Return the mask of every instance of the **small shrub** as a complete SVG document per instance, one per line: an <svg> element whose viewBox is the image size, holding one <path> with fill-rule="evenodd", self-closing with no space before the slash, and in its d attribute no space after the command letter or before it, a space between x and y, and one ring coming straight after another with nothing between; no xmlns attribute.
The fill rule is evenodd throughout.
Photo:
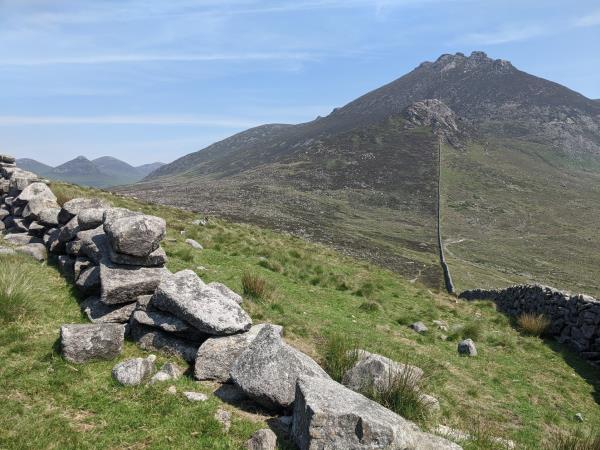
<svg viewBox="0 0 600 450"><path fill-rule="evenodd" d="M267 295L267 284L266 280L258 275L249 272L245 272L242 277L242 281L243 293L248 296L257 299L266 299Z"/></svg>
<svg viewBox="0 0 600 450"><path fill-rule="evenodd" d="M448 340L453 341L464 339L471 339L475 341L480 340L483 335L483 330L482 326L480 322L471 322L454 328L453 328L448 335Z"/></svg>
<svg viewBox="0 0 600 450"><path fill-rule="evenodd" d="M350 339L345 335L333 334L328 337L325 347L324 354L324 367L328 374L336 381L341 382L344 375L349 369L355 365L358 359L358 347L354 341Z"/></svg>
<svg viewBox="0 0 600 450"><path fill-rule="evenodd" d="M570 435L562 433L557 434L553 437L551 442L544 447L547 450L600 450L600 433L585 433L578 431L577 433Z"/></svg>
<svg viewBox="0 0 600 450"><path fill-rule="evenodd" d="M405 314L396 319L396 322L400 325L407 326L414 322L414 321L410 315Z"/></svg>
<svg viewBox="0 0 600 450"><path fill-rule="evenodd" d="M355 295L364 297L368 297L372 295L373 294L375 290L375 286L370 282L364 282L360 287L360 288L355 291Z"/></svg>
<svg viewBox="0 0 600 450"><path fill-rule="evenodd" d="M10 323L16 321L30 313L31 297L32 293L31 280L26 268L20 263L18 256L5 256L0 259L0 323Z"/></svg>
<svg viewBox="0 0 600 450"><path fill-rule="evenodd" d="M542 336L547 330L550 324L550 320L542 314L537 315L532 313L524 313L517 318L517 323L519 327L522 332L528 335L535 336Z"/></svg>
<svg viewBox="0 0 600 450"><path fill-rule="evenodd" d="M362 303L359 307L359 309L364 312L370 313L374 312L379 311L380 307L380 306L377 302L371 301L370 301Z"/></svg>

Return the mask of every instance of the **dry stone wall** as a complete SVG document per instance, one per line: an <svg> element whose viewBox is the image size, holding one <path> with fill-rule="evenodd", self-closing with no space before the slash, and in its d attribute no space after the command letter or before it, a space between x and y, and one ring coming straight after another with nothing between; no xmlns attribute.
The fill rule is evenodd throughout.
<svg viewBox="0 0 600 450"><path fill-rule="evenodd" d="M0 155L0 223L7 245L1 253L24 252L41 260L52 258L66 279L74 283L84 299L80 307L91 323L83 324L66 324L61 327L62 356L73 363L83 363L92 359L113 359L120 354L124 338L128 337L147 350L161 350L180 356L194 366L196 378L233 383L241 393L261 405L280 413L293 413L291 436L300 449L334 448L355 449L400 448L457 450L461 447L441 437L422 432L417 426L378 404L334 381L307 355L285 343L281 326L267 324L253 325L251 318L243 309L243 298L221 283L205 284L192 269L172 273L165 267L167 256L160 244L166 233L165 220L122 208L114 208L101 199L79 198L68 201L61 206L47 184L34 174L17 168L12 157ZM121 361L113 370L113 377L125 384L139 384L154 373L154 358Z"/></svg>
<svg viewBox="0 0 600 450"><path fill-rule="evenodd" d="M492 300L496 303L498 310L512 317L517 317L525 313L542 314L551 321L547 331L548 335L555 337L559 342L567 344L587 359L596 364L600 364L600 301L590 296L581 294L573 294L542 285L519 285L500 290L471 290L462 292L459 297L467 300L486 299Z"/></svg>

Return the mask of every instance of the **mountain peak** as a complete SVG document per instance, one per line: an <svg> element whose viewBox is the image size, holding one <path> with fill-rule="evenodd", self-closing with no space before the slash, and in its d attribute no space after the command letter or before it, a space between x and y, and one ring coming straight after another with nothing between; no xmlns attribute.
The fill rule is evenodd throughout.
<svg viewBox="0 0 600 450"><path fill-rule="evenodd" d="M429 68L440 71L442 73L456 69L461 70L464 72L485 69L490 69L496 72L503 72L507 73L517 69L508 61L501 59L492 59L484 51L473 51L468 57L464 53L458 52L454 54L442 54L435 62L425 61L418 66L418 69Z"/></svg>

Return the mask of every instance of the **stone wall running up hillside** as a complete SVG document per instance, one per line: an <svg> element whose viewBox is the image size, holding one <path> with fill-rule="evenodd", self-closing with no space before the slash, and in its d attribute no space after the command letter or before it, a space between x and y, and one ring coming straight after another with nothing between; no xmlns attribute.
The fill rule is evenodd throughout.
<svg viewBox="0 0 600 450"><path fill-rule="evenodd" d="M61 273L76 286L84 300L80 306L92 324L66 324L61 327L61 345L63 357L73 363L83 363L92 359L114 359L121 353L124 338L129 337L146 350L162 350L179 355L193 365L195 378L234 384L239 391L259 405L277 412L291 413L291 437L301 450L321 448L358 449L409 448L428 450L460 450L460 446L432 434L422 432L418 426L331 378L314 360L285 342L282 327L269 324L253 325L250 316L243 310L243 298L221 283L205 284L193 270L183 270L174 274L164 267L168 259L160 244L167 231L164 219L121 208L114 208L101 199L89 198L72 199L61 205L46 183L34 174L16 168L12 157L0 155L0 227L5 230L4 241L12 246L0 248L1 253L23 252L43 261L49 258L56 261ZM119 382L128 368L141 373L153 367L153 358L139 358L118 363L113 370Z"/></svg>
<svg viewBox="0 0 600 450"><path fill-rule="evenodd" d="M596 365L600 364L600 301L590 296L581 294L573 294L542 285L519 285L499 290L470 290L462 292L459 297L467 300L486 299L493 300L501 312L515 318L527 313L541 314L551 321L546 333L554 337L561 343L565 343Z"/></svg>

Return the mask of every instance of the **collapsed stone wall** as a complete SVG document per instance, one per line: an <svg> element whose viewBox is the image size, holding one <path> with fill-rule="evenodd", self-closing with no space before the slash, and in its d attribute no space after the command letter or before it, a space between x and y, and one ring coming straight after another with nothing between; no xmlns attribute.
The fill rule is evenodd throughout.
<svg viewBox="0 0 600 450"><path fill-rule="evenodd" d="M91 359L113 359L121 353L124 338L128 336L145 350L161 350L180 356L193 366L196 378L234 384L243 394L264 407L275 411L292 413L290 431L293 440L300 449L327 448L367 449L388 448L440 449L457 450L461 447L443 438L421 431L418 426L345 386L332 380L313 359L284 342L282 326L267 324L253 325L251 317L243 310L243 298L221 283L204 283L193 270L184 270L173 274L165 267L167 256L160 244L166 233L166 222L161 218L122 208L115 208L98 198L76 198L59 205L56 197L44 181L34 174L17 168L13 157L0 154L0 228L11 247L0 247L0 253L23 252L43 261L49 258L55 260L62 275L73 283L84 298L80 306L92 324L66 324L61 327L61 347L64 358L75 363L83 363ZM130 366L153 366L153 362L140 359L121 362L113 369L118 373ZM366 353L354 369L359 370L365 363Z"/></svg>
<svg viewBox="0 0 600 450"><path fill-rule="evenodd" d="M600 364L600 301L590 296L582 294L574 294L541 285L517 285L505 289L493 290L484 290L476 289L462 292L459 297L466 300L489 299L496 303L498 310L514 318L526 313L543 314L550 322L547 334L556 338L558 342L567 344L587 359L596 364Z"/></svg>

